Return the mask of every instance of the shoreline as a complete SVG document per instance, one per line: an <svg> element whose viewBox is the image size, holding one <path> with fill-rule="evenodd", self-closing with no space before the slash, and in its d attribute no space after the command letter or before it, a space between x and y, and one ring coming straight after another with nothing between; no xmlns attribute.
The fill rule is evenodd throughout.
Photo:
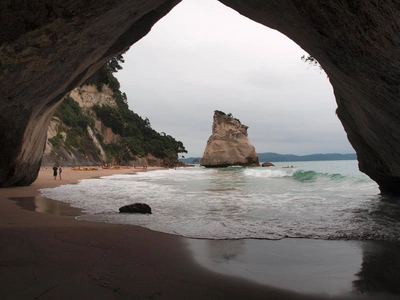
<svg viewBox="0 0 400 300"><path fill-rule="evenodd" d="M98 299L268 299L341 299L354 298L349 295L334 298L328 295L322 295L299 293L258 283L238 277L220 274L217 269L213 271L204 267L196 260L190 247L199 247L197 242L186 238L153 231L138 226L97 223L76 220L74 216L40 213L31 210L21 209L13 199L24 197L39 197L39 189L74 183L84 179L124 173L136 173L142 170L130 169L86 171L75 171L65 168L63 172L63 180L54 180L51 168L41 168L38 178L31 186L6 188L0 189L0 273L0 291L4 299L29 299L33 298L46 299L81 299L90 297ZM149 168L149 172L160 168ZM367 300L372 295L365 295ZM218 249L219 245L211 248ZM290 247L284 245L282 249Z"/></svg>

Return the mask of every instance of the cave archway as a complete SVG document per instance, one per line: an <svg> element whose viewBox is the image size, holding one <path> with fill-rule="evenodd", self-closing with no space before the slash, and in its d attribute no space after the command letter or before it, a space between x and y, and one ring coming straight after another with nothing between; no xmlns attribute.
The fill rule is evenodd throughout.
<svg viewBox="0 0 400 300"><path fill-rule="evenodd" d="M64 95L99 68L107 59L124 50L145 35L155 23L181 1L177 0L155 0L138 3L127 0L103 1L90 0L83 3L72 3L59 0L39 3L23 1L17 5L11 1L3 1L0 22L3 29L0 36L0 73L1 117L0 146L2 153L0 160L0 186L27 185L35 180L40 165L47 124L55 108ZM297 0L269 1L219 0L224 4L255 21L285 34L318 60L330 78L338 105L337 114L358 157L360 169L378 183L383 193L400 193L400 122L399 118L400 106L398 102L400 91L398 83L400 56L399 37L400 27L399 8L396 3L371 0L358 3L345 1L302 2Z"/></svg>
<svg viewBox="0 0 400 300"><path fill-rule="evenodd" d="M216 109L231 113L249 128L249 139L259 153L266 152L289 153L300 155L319 153L354 153L348 141L344 130L335 113L337 107L331 85L325 73L318 67L312 67L300 59L306 52L283 34L246 18L216 0L185 0L177 6L166 16L155 24L151 32L128 50L124 55L123 69L115 73L121 85L121 91L127 94L129 106L138 114L151 120L152 127L166 132L184 143L187 152L184 157L201 157L211 132L212 115Z"/></svg>

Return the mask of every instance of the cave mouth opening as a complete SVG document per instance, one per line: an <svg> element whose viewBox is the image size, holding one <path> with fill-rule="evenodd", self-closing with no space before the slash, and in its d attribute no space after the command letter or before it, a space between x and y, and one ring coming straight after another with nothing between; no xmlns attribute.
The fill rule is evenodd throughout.
<svg viewBox="0 0 400 300"><path fill-rule="evenodd" d="M167 15L155 24L151 32L135 44L124 55L125 61L123 69L115 74L121 84L121 90L127 94L129 107L141 116L149 118L154 129L165 132L181 140L189 152L186 156L200 157L210 134L213 112L218 109L231 114L249 127L249 138L255 146L257 152L291 153L301 155L317 153L354 153L341 124L335 115L336 103L329 80L318 68L311 68L300 59L307 53L291 40L279 32L257 23L241 15L217 1L208 0L204 1L185 0L179 4Z"/></svg>

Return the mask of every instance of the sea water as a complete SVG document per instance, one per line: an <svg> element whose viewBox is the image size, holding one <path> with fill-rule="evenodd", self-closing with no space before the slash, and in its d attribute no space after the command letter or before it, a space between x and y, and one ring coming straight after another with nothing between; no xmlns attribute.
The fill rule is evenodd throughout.
<svg viewBox="0 0 400 300"><path fill-rule="evenodd" d="M287 237L297 238L371 240L400 240L400 206L395 199L380 196L377 184L358 170L357 161L321 161L319 162L296 162L276 163L274 167L234 167L214 169L199 167L178 168L108 176L95 179L85 179L76 184L63 185L55 188L42 189L41 194L45 197L66 202L83 210L85 214L76 218L89 221L138 225L157 231L194 238L211 239L281 239ZM152 209L152 215L122 214L118 211L119 207L136 202L147 203ZM294 168L281 168L288 165Z"/></svg>

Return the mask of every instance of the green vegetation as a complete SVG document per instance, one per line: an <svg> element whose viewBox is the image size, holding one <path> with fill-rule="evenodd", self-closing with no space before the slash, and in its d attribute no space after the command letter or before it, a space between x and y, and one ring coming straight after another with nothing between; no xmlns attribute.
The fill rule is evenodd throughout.
<svg viewBox="0 0 400 300"><path fill-rule="evenodd" d="M49 142L53 145L54 148L59 149L63 140L63 137L61 133L60 132L56 132L58 133L54 136L55 137L49 138Z"/></svg>
<svg viewBox="0 0 400 300"><path fill-rule="evenodd" d="M99 132L95 132L96 138L102 145L107 157L107 162L122 164L135 159L135 156L143 157L151 153L155 158L163 159L166 165L173 165L178 163L178 153L187 153L183 143L164 133L159 133L152 129L150 122L147 118L144 119L129 109L126 94L119 90L120 85L118 81L112 74L123 68L118 64L124 61L122 55L118 55L107 63L95 74L88 79L84 84L95 84L100 91L105 84L109 86L113 92L113 96L117 103L117 107L113 107L106 105L95 105L85 113L77 102L68 95L57 109L55 114L62 122L58 129L57 135L49 140L53 147L58 148L63 144L67 151L71 151L72 147L76 149L82 154L87 156L98 157L99 153L96 149L93 143L93 139L89 136L87 128L90 127L94 132L95 117L101 120L104 125L112 129L113 133L119 135L119 139L117 143L113 143L105 144L103 136ZM63 141L62 131L66 132L66 137Z"/></svg>
<svg viewBox="0 0 400 300"><path fill-rule="evenodd" d="M301 61L302 60L306 63L307 63L311 66L318 67L320 70L321 71L323 70L322 66L319 63L313 56L309 55L304 55L301 57Z"/></svg>
<svg viewBox="0 0 400 300"><path fill-rule="evenodd" d="M223 115L227 115L225 113L219 110L215 110L214 113L217 113Z"/></svg>
<svg viewBox="0 0 400 300"><path fill-rule="evenodd" d="M104 65L95 73L84 82L84 85L95 85L99 91L102 91L104 85L106 85L114 92L120 92L120 84L117 79L112 75L122 69L122 66L119 64L124 62L123 53L114 57L108 62Z"/></svg>
<svg viewBox="0 0 400 300"><path fill-rule="evenodd" d="M227 114L221 111L217 110L215 110L214 113L225 116L229 116L228 117L238 121L240 124L240 120L236 118L234 118L232 113L229 113Z"/></svg>
<svg viewBox="0 0 400 300"><path fill-rule="evenodd" d="M60 105L57 109L54 115L64 122L64 124L77 130L81 132L86 131L88 126L93 127L94 125L94 120L89 116L83 113L82 109L76 101L68 95Z"/></svg>
<svg viewBox="0 0 400 300"><path fill-rule="evenodd" d="M117 104L119 105L118 109L106 105L98 106L94 106L93 109L100 120L107 126L112 128L113 132L121 135L120 148L113 148L111 152L114 157L119 157L121 161L131 160L133 155L145 156L149 153L158 158L165 159L171 162L178 163L178 153L187 153L182 142L176 140L171 136L164 133L160 134L151 128L151 124L147 118L144 119L129 109L127 103L123 101Z"/></svg>
<svg viewBox="0 0 400 300"><path fill-rule="evenodd" d="M59 148L63 139L61 132L66 131L66 137L64 142L64 146L67 151L71 151L72 147L76 149L83 155L87 155L89 150L93 150L93 145L89 142L92 140L87 131L87 127L94 128L94 120L88 115L83 113L82 109L76 101L68 95L57 109L54 115L59 118L62 123L57 129L57 134L48 141L57 148Z"/></svg>

